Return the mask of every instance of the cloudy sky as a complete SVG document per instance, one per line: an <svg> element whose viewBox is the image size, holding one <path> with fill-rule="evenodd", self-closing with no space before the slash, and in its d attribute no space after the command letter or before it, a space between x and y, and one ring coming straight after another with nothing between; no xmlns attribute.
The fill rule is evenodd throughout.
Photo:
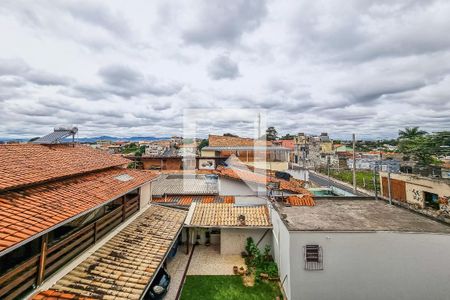
<svg viewBox="0 0 450 300"><path fill-rule="evenodd" d="M164 136L182 133L184 109L202 109L204 119L199 131L215 133L231 132L245 135L254 118L246 123L236 109L265 110L268 123L283 133L327 131L334 136L347 136L354 131L361 137L383 137L396 136L398 129L407 126L419 126L428 131L450 129L450 1L393 0L379 1L348 0L310 1L241 0L175 1L37 1L3 0L0 4L0 137L32 137L48 133L56 125L78 125L81 136L118 135ZM226 108L223 113L216 113L221 108Z"/></svg>

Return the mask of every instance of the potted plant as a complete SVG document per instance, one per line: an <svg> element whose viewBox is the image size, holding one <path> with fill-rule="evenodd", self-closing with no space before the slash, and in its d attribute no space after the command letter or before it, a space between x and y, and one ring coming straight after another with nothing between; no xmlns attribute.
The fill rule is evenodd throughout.
<svg viewBox="0 0 450 300"><path fill-rule="evenodd" d="M233 272L236 276L239 272L239 270L238 266L233 266Z"/></svg>
<svg viewBox="0 0 450 300"><path fill-rule="evenodd" d="M245 271L244 267L242 265L239 269L239 273L240 275L244 275Z"/></svg>

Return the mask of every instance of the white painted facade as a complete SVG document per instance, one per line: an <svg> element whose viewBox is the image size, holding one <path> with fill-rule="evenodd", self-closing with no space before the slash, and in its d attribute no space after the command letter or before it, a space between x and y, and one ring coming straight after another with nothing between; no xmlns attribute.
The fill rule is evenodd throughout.
<svg viewBox="0 0 450 300"><path fill-rule="evenodd" d="M363 299L421 300L425 299L448 300L450 293L450 250L450 234L391 232L384 231L376 232L331 232L309 231L288 231L277 212L272 211L274 258L279 268L280 279L288 299L297 300L309 299L334 300ZM318 245L322 247L323 261L323 270L305 270L304 256L303 249L304 245Z"/></svg>
<svg viewBox="0 0 450 300"><path fill-rule="evenodd" d="M222 228L220 236L220 251L222 255L240 255L245 249L246 242L248 237L252 237L255 244L261 240L258 247L262 252L267 244L272 247L272 229L268 228L269 229L259 228L255 229L249 228L250 229L242 228Z"/></svg>
<svg viewBox="0 0 450 300"><path fill-rule="evenodd" d="M219 195L223 195L244 196L257 195L258 187L258 185L256 184L251 183L247 184L241 181L227 178L220 176L219 177Z"/></svg>
<svg viewBox="0 0 450 300"><path fill-rule="evenodd" d="M273 257L278 267L279 275L281 284L285 292L288 299L291 299L290 276L291 276L290 272L291 268L290 261L290 237L289 232L285 226L277 212L276 213L273 209L271 219L273 228L272 233L273 247L272 245L273 253Z"/></svg>
<svg viewBox="0 0 450 300"><path fill-rule="evenodd" d="M149 204L150 204L152 195L151 194L151 182L149 182L141 186L140 191L140 209L146 209Z"/></svg>

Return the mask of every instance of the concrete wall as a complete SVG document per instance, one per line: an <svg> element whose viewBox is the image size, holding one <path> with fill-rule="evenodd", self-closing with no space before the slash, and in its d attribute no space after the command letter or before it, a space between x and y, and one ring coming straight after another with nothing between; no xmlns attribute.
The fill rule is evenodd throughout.
<svg viewBox="0 0 450 300"><path fill-rule="evenodd" d="M219 176L219 195L226 195L243 196L256 195L256 189L257 185L253 184L247 185L246 183L236 180L234 180L222 177Z"/></svg>
<svg viewBox="0 0 450 300"><path fill-rule="evenodd" d="M402 174L395 174L391 173L391 179L397 180L405 182L406 196L406 202L417 205L423 208L425 205L425 199L424 192L427 192L436 194L440 197L450 197L450 185L447 181L443 180L435 179L431 179L414 175ZM387 173L383 172L380 172L380 182L382 183L382 178L385 177L387 178ZM381 185L381 191L387 190L387 186Z"/></svg>
<svg viewBox="0 0 450 300"><path fill-rule="evenodd" d="M242 251L245 251L246 239L251 236L256 244L263 236L266 231L269 230L261 242L258 247L262 252L265 246L269 244L272 248L272 238L271 229L259 229L233 228L221 228L220 242L221 254L226 255L240 255Z"/></svg>
<svg viewBox="0 0 450 300"><path fill-rule="evenodd" d="M267 169L277 171L285 171L289 169L289 162L287 161L283 161L285 162L251 162L245 163L248 165L256 167L254 168L263 169Z"/></svg>
<svg viewBox="0 0 450 300"><path fill-rule="evenodd" d="M215 157L215 151L201 150L201 156L204 157Z"/></svg>
<svg viewBox="0 0 450 300"><path fill-rule="evenodd" d="M141 210L146 208L149 204L151 199L151 183L149 182L141 187L140 190L140 208Z"/></svg>
<svg viewBox="0 0 450 300"><path fill-rule="evenodd" d="M280 281L282 285L288 299L291 299L290 292L290 283L291 279L290 270L291 267L290 262L290 236L288 231L284 224L280 218L277 212L272 209L271 212L271 219L273 226L272 234L273 246L273 255L274 259L277 264L279 273Z"/></svg>
<svg viewBox="0 0 450 300"><path fill-rule="evenodd" d="M291 232L290 244L291 288L289 299L320 299L324 300L371 299L420 300L425 299L448 300L450 293L450 270L449 266L450 258L450 235L384 232L368 233L345 233ZM319 271L309 271L304 269L303 247L308 244L317 244L323 247L323 261L324 269Z"/></svg>

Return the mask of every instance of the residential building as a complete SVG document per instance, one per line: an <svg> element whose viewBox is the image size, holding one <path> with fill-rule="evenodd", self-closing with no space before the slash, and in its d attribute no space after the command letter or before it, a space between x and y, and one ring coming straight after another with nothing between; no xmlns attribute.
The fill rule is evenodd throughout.
<svg viewBox="0 0 450 300"><path fill-rule="evenodd" d="M356 163L355 165L356 169L371 170L373 170L376 166L378 170L386 172L389 171L395 173L401 172L400 171L400 161L392 159L388 159L382 160L367 158L358 158L356 159ZM347 162L347 166L349 169L353 168L353 159L348 159Z"/></svg>
<svg viewBox="0 0 450 300"><path fill-rule="evenodd" d="M387 172L380 172L380 186L382 195L386 198L389 198L389 194L391 195L392 199L422 208L432 208L437 210L441 214L450 220L450 208L449 204L450 194L450 180L425 177L412 174L407 174L401 173L391 174L389 179Z"/></svg>
<svg viewBox="0 0 450 300"><path fill-rule="evenodd" d="M144 169L149 170L183 170L183 157L178 154L177 149L172 147L170 148L164 148L162 149L157 146L153 146L153 149L158 148L158 151L150 150L149 153L151 154L145 154L138 158L134 158L141 161ZM195 165L195 159L194 162Z"/></svg>
<svg viewBox="0 0 450 300"><path fill-rule="evenodd" d="M134 218L136 214L148 207L150 199L151 182L157 174L123 168L130 162L126 159L84 146L69 144L19 144L15 145L0 145L0 215L0 299L14 299L19 298L46 284L51 278L64 269L68 262L81 255L92 246L104 240L115 228ZM150 281L152 276L147 276L146 280ZM87 291L90 284L86 284Z"/></svg>
<svg viewBox="0 0 450 300"><path fill-rule="evenodd" d="M290 205L297 205L312 202L312 194L303 187L304 182L295 179L287 180L277 178L261 173L254 173L244 169L218 167L218 169L208 173L172 174L164 174L154 183L152 191L152 202L169 207L177 207L190 208L186 221L185 228L182 233L182 241L202 245L206 243L216 245L221 254L239 254L245 250L246 239L251 236L261 249L273 242L270 232L271 226L267 204L267 194L276 194L284 197L284 201ZM267 188L273 184L278 184L276 189Z"/></svg>
<svg viewBox="0 0 450 300"><path fill-rule="evenodd" d="M158 156L163 154L169 147L158 144L148 144L146 146L144 154L148 156Z"/></svg>
<svg viewBox="0 0 450 300"><path fill-rule="evenodd" d="M193 244L197 243L202 244L208 243L213 244L219 244L220 254L225 255L239 255L245 250L246 240L250 237L256 241L258 247L263 250L265 246L272 246L272 237L270 233L272 228L267 204L259 205L239 205L231 203L194 203L190 207L186 220L185 225L190 243Z"/></svg>
<svg viewBox="0 0 450 300"><path fill-rule="evenodd" d="M247 165L262 169L281 170L279 171L288 170L289 157L291 150L285 147L273 146L271 141L257 140L231 136L225 136L209 135L209 146L202 148L201 155L201 161L199 161L199 168L205 164L208 168L211 163L214 163L214 167L222 163L231 156L235 157Z"/></svg>
<svg viewBox="0 0 450 300"><path fill-rule="evenodd" d="M410 300L433 299L447 299L450 292L448 281L450 270L445 262L450 261L450 251L442 251L450 248L450 227L446 225L415 213L409 210L392 205L380 200L324 200L316 199L312 205L287 206L280 202L273 200L271 214L273 229L273 255L279 269L280 281L288 299L296 300L303 299L377 299L406 299Z"/></svg>
<svg viewBox="0 0 450 300"><path fill-rule="evenodd" d="M334 154L333 149L333 142L329 137L327 133L322 133L318 136L308 136L303 133L299 133L298 135L294 137L295 150L294 153L294 162L303 166L311 168L315 168L327 165L334 167L338 166L339 161Z"/></svg>

